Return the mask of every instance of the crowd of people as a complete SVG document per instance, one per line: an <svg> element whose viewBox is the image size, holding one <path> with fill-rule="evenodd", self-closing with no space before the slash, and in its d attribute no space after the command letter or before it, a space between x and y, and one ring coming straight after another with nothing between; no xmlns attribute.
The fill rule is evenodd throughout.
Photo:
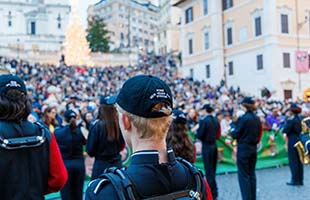
<svg viewBox="0 0 310 200"><path fill-rule="evenodd" d="M78 110L82 118L88 126L90 119L98 109L100 97L116 93L128 78L138 74L150 74L161 78L167 82L172 91L174 99L174 107L182 110L188 115L190 122L190 128L194 127L194 122L198 123L199 111L206 102L214 106L216 115L220 117L228 120L236 116L241 109L240 103L245 95L239 87L235 88L231 87L227 88L223 82L216 86L211 86L205 80L199 81L189 78L180 78L176 67L167 62L165 57L153 56L146 56L140 58L137 66L131 67L120 66L116 67L78 67L62 65L56 66L32 63L23 60L19 61L0 58L0 65L11 65L14 69L15 73L19 75L26 83L27 90L33 102L33 106L37 112L41 112L40 117L45 117L44 112L47 107L55 107L58 115L56 115L57 121L61 127L61 119L57 116L62 114L69 108ZM264 129L275 129L280 127L283 120L292 100L276 100L262 94L263 97L256 97L256 102L258 106L258 114L266 123ZM310 112L310 104L299 99L294 101L302 107L302 115L309 116ZM228 129L224 121L222 124L222 134L227 135ZM38 116L34 113L36 120ZM89 120L84 120L86 116Z"/></svg>
<svg viewBox="0 0 310 200"><path fill-rule="evenodd" d="M217 147L215 141L221 136L231 136L239 141L238 148L245 149L239 152L248 152L242 157L239 153L238 162L240 188L244 198L254 199L255 192L248 192L256 188L255 170L256 156L256 144L260 139L262 130L285 131L290 138L290 133L285 122L291 117L292 100L281 101L270 98L271 94L266 95L265 87L261 97L248 98L239 88L227 87L223 81L216 86L211 86L205 81L198 81L191 78L179 78L178 73L178 68L163 56L141 56L136 66L78 67L61 64L57 66L47 65L12 59L0 58L0 65L10 69L14 73L18 75L25 83L25 92L30 97L32 108L27 116L29 122L38 122L49 130L58 143L69 178L61 194L63 199L81 199L85 174L83 145L86 145L86 150L89 155L95 158L91 179L95 181L90 190L95 189L103 183L97 180L104 170L112 166L122 167L120 151L124 149L126 141L134 142L133 147L133 152L139 152L139 150L153 150L138 142L144 142L152 146L155 142L149 142L147 138L157 134L150 132L151 129L157 130L161 128L155 118L172 115L176 117L168 132L168 137L156 136L158 143L163 144L164 140L173 146L177 155L182 155L191 163L195 163L195 154L197 150L188 137L187 132L197 133L196 137L202 141L202 151L207 181L206 189L216 199L218 194L215 176L217 157ZM160 98L161 101L151 104L159 106L151 107L146 99L142 102L137 100L130 102L130 98L145 96L143 87L153 87L149 85L141 85L141 81L152 79L152 77L160 77L160 82L156 79L155 83L161 83L160 87L165 87L148 96L152 98ZM255 127L255 138L244 138L240 136L243 123L236 123L241 116L246 120L251 117L256 120L253 111L261 123ZM293 102L300 110L300 116L310 116L310 103L297 99ZM148 125L149 131L144 130L136 116L149 119L154 125ZM162 162L175 162L168 152L168 159L161 155L166 148L158 146L159 155ZM117 106L110 105L110 96L119 93L116 102ZM292 180L291 185L302 185L302 177L297 180ZM244 105L255 103L256 105L253 110ZM245 184L247 178L253 179L250 185ZM171 124L167 117L167 121L162 120L162 124ZM140 132L141 136L132 130L132 126ZM241 145L251 139L251 145ZM245 168L244 162L248 162L252 166ZM89 193L89 199L96 199L93 194ZM109 189L101 194L104 195L114 190ZM295 153L288 158L298 159ZM127 81L132 80L130 87L126 86ZM162 130L168 130L169 126L164 126ZM141 77L137 79L133 81L132 77ZM145 110L148 106L153 111ZM140 153L132 155L140 157ZM132 173L136 173L136 169L132 169ZM120 118L116 113L122 113ZM207 139L206 132L210 132ZM130 132L134 135L127 136ZM151 153L148 158L152 159ZM292 165L293 171L296 166ZM172 108L176 109L172 113ZM69 137L68 132L72 133Z"/></svg>

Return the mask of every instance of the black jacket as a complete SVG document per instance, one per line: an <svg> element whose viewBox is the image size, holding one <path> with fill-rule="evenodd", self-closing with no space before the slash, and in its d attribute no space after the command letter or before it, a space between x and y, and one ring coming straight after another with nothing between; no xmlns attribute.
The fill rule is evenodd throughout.
<svg viewBox="0 0 310 200"><path fill-rule="evenodd" d="M258 143L262 133L262 128L260 120L253 112L246 112L244 115L239 118L235 128L233 129L231 133L232 137L238 141L238 146L244 144L251 145L255 145Z"/></svg>
<svg viewBox="0 0 310 200"><path fill-rule="evenodd" d="M301 119L298 115L294 115L288 119L284 127L283 132L287 134L288 138L290 144L296 144L294 143L298 142L300 133L301 133Z"/></svg>
<svg viewBox="0 0 310 200"><path fill-rule="evenodd" d="M0 147L0 200L43 200L47 188L49 169L49 140L47 140L39 147L16 149L18 150L7 150ZM17 122L8 122L0 121L0 138L12 138L34 136L40 136L42 133L39 127L27 121ZM46 133L50 134L46 128Z"/></svg>
<svg viewBox="0 0 310 200"><path fill-rule="evenodd" d="M94 157L97 159L109 159L113 157L118 156L122 148L124 147L125 143L124 139L121 133L120 134L119 138L116 139L112 141L108 141L107 136L107 130L105 124L105 122L101 120L98 120L94 122L95 123L91 126L87 141L86 150L88 154L92 157Z"/></svg>
<svg viewBox="0 0 310 200"><path fill-rule="evenodd" d="M204 119L199 122L199 128L198 128L196 137L201 140L203 144L210 144L215 143L216 139L220 137L220 125L218 121L215 117L211 115L207 115Z"/></svg>
<svg viewBox="0 0 310 200"><path fill-rule="evenodd" d="M79 126L74 129L73 131L71 130L69 125L64 126L55 130L55 136L62 155L62 158L65 160L79 159L83 159L83 145L86 144L86 140L83 135Z"/></svg>

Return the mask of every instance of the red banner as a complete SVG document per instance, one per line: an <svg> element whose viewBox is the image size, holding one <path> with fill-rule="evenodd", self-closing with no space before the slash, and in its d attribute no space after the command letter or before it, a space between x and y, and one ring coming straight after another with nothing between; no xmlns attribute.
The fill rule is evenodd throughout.
<svg viewBox="0 0 310 200"><path fill-rule="evenodd" d="M308 52L306 51L296 51L296 71L300 73L308 72L309 70L309 59Z"/></svg>

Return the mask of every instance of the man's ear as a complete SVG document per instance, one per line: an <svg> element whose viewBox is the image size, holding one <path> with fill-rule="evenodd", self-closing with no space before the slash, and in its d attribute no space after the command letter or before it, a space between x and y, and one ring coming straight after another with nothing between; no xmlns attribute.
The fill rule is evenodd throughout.
<svg viewBox="0 0 310 200"><path fill-rule="evenodd" d="M128 115L122 114L121 120L122 120L124 127L125 130L129 131L131 128L131 121L132 123L131 119L127 116Z"/></svg>

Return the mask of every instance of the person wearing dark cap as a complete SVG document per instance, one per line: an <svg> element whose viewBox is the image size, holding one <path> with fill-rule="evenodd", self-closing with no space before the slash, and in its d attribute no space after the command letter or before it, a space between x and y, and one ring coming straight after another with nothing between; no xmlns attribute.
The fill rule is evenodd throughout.
<svg viewBox="0 0 310 200"><path fill-rule="evenodd" d="M62 200L82 200L83 196L83 189L85 174L85 169L83 151L83 147L86 143L86 139L84 137L80 128L77 124L76 120L77 114L72 110L67 110L64 114L64 118L66 123L67 123L64 127L55 129L55 136L58 144L66 167L69 175L67 183L61 191L61 196Z"/></svg>
<svg viewBox="0 0 310 200"><path fill-rule="evenodd" d="M188 134L187 117L183 111L175 109L174 108L172 116L173 120L168 131L166 140L167 146L172 148L176 156L179 157L183 158L187 160L192 163L195 163L196 159L196 149L194 144L191 140ZM206 186L206 191L207 199L212 199L212 195L211 190L205 178Z"/></svg>
<svg viewBox="0 0 310 200"><path fill-rule="evenodd" d="M216 199L218 196L218 190L216 181L215 177L216 175L217 157L218 153L217 149L216 140L220 138L221 134L221 128L219 123L216 117L212 115L213 113L214 109L211 105L207 103L202 107L203 117L204 117L199 123L199 127L197 131L196 136L202 143L202 152L203 162L205 170L205 175L211 189L213 199Z"/></svg>
<svg viewBox="0 0 310 200"><path fill-rule="evenodd" d="M299 186L303 185L303 166L299 158L297 149L293 146L299 141L299 137L302 130L301 123L301 117L298 115L301 113L301 109L297 104L293 103L294 104L291 104L289 112L290 112L291 116L287 121L284 127L283 132L287 135L288 139L288 155L289 165L291 173L291 179L287 184L287 185L294 186Z"/></svg>
<svg viewBox="0 0 310 200"><path fill-rule="evenodd" d="M41 111L42 105L41 107L40 103L36 102L32 104L32 109L33 109L31 113L35 118L36 121L40 121L41 117Z"/></svg>
<svg viewBox="0 0 310 200"><path fill-rule="evenodd" d="M111 179L106 178L112 174L104 174L98 179L90 183L86 192L86 200L90 200L103 199L108 196L110 200L115 199L121 200L126 199L143 199L153 197L157 197L161 199L168 194L186 189L197 188L205 190L205 186L202 180L202 176L199 176L199 184L196 185L195 178L191 175L191 171L176 158L172 149L167 148L166 143L166 135L172 120L171 116L173 103L171 91L167 84L159 78L149 75L138 75L127 80L122 87L117 95L111 97L107 103L114 103L118 112L120 126L125 139L128 145L132 146L133 153L128 168L116 171L118 174L122 174L123 180L115 181L111 183ZM195 190L189 193L187 191L186 195L191 195L193 199L206 199L205 195L205 191L200 193ZM118 188L114 187L115 184L128 185L126 189L120 187Z"/></svg>
<svg viewBox="0 0 310 200"><path fill-rule="evenodd" d="M32 199L44 200L44 194L55 192L61 189L64 185L67 179L67 172L60 154L57 143L54 136L42 124L38 123L34 124L26 120L31 110L31 103L27 95L27 91L24 82L18 76L8 75L0 75L0 157L0 192L2 200L9 200Z"/></svg>
<svg viewBox="0 0 310 200"><path fill-rule="evenodd" d="M262 136L262 128L260 120L258 116L254 113L256 109L255 102L251 97L245 97L241 103L241 104L246 110L245 114L239 117L235 127L231 130L231 134L233 138L237 140L237 158L238 176L242 199L251 200L256 200L256 182L255 167L257 159L257 145L260 141Z"/></svg>
<svg viewBox="0 0 310 200"><path fill-rule="evenodd" d="M125 142L121 131L119 125L118 121L117 112L113 105L108 105L107 102L109 96L102 96L100 99L100 105L98 114L97 119L90 127L89 133L87 141L86 150L90 157L95 157L95 159L92 171L91 180L93 180L99 177L99 175L103 173L106 168L115 167L122 168L122 161L120 152L125 148Z"/></svg>
<svg viewBox="0 0 310 200"><path fill-rule="evenodd" d="M168 147L172 147L176 156L181 157L187 160L192 163L194 163L196 159L196 151L195 146L189 137L188 133L187 120L185 113L180 110L173 110L173 112L172 116L173 120L170 126L168 131L166 140L167 144Z"/></svg>

